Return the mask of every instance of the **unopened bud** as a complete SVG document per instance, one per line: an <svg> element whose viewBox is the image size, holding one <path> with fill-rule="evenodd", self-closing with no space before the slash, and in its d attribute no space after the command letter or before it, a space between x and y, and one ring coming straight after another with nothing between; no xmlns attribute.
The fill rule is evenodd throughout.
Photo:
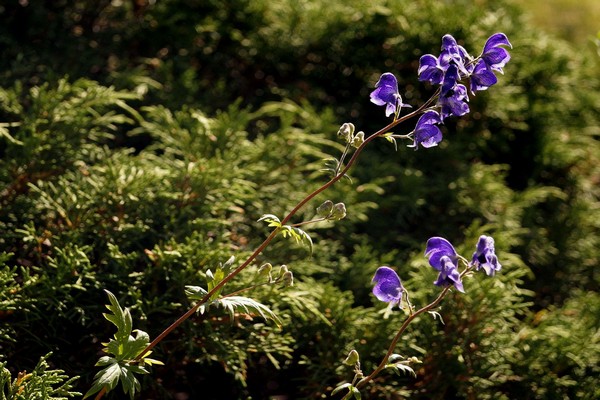
<svg viewBox="0 0 600 400"><path fill-rule="evenodd" d="M283 274L282 279L282 283L284 287L289 287L293 286L294 282L293 281L293 274L291 271L287 271Z"/></svg>
<svg viewBox="0 0 600 400"><path fill-rule="evenodd" d="M343 219L346 215L346 211L345 204L343 203L339 203L335 204L332 212L329 218L329 219L334 220L339 220Z"/></svg>
<svg viewBox="0 0 600 400"><path fill-rule="evenodd" d="M266 263L262 265L259 268L257 273L259 277L268 277L268 280L271 281L271 276L272 266L270 263Z"/></svg>
<svg viewBox="0 0 600 400"><path fill-rule="evenodd" d="M359 362L359 355L357 351L353 349L349 352L347 358L342 362L346 365L352 366Z"/></svg>
<svg viewBox="0 0 600 400"><path fill-rule="evenodd" d="M363 144L364 140L364 133L363 131L359 131L352 139L351 143L352 147L358 148L359 146Z"/></svg>
<svg viewBox="0 0 600 400"><path fill-rule="evenodd" d="M353 135L355 130L355 126L351 123L344 123L340 128L338 131L337 135L345 138L346 142L350 141Z"/></svg>
<svg viewBox="0 0 600 400"><path fill-rule="evenodd" d="M282 279L284 274L287 272L288 272L288 267L286 265L282 265L280 268L278 275L278 279Z"/></svg>
<svg viewBox="0 0 600 400"><path fill-rule="evenodd" d="M334 203L330 200L326 200L324 203L319 206L316 210L317 215L320 217L327 218L332 212L334 207Z"/></svg>

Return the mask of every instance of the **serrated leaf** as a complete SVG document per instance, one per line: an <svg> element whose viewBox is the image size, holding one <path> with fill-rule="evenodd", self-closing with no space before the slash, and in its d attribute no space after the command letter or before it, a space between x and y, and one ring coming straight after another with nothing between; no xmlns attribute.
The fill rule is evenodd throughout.
<svg viewBox="0 0 600 400"><path fill-rule="evenodd" d="M149 336L146 332L138 330L135 331L136 337L130 336L127 342L124 343L122 347L123 355L124 360L134 359L139 353L146 348L150 341Z"/></svg>
<svg viewBox="0 0 600 400"><path fill-rule="evenodd" d="M103 316L117 327L117 331L115 334L115 338L119 341L125 341L130 336L132 329L132 319L128 309L123 309L120 305L116 297L109 290L105 290L108 296L111 305L106 305L106 308L112 312L112 314L103 313Z"/></svg>
<svg viewBox="0 0 600 400"><path fill-rule="evenodd" d="M92 386L88 392L84 395L83 399L87 398L101 390L106 387L107 391L114 389L118 383L121 373L121 369L118 363L114 363L98 372L94 378L94 382Z"/></svg>
<svg viewBox="0 0 600 400"><path fill-rule="evenodd" d="M272 214L266 214L259 218L258 221L259 222L263 221L268 222L268 226L273 227L281 227L281 223L280 219L276 216Z"/></svg>
<svg viewBox="0 0 600 400"><path fill-rule="evenodd" d="M266 320L271 320L280 326L281 322L274 312L264 305L251 298L240 296L231 296L229 297L225 297L215 301L213 303L223 307L230 315L232 322L235 316L235 311L241 309L247 314L256 313Z"/></svg>
<svg viewBox="0 0 600 400"><path fill-rule="evenodd" d="M189 286L185 286L185 293L187 297L191 300L200 300L209 292L203 288L199 286L193 286L187 285Z"/></svg>

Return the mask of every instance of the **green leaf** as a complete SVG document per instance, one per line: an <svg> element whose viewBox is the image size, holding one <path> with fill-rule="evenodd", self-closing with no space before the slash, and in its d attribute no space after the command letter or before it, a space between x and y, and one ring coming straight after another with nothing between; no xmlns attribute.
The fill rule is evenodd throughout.
<svg viewBox="0 0 600 400"><path fill-rule="evenodd" d="M342 390L346 388L352 387L352 384L350 383L345 383L335 388L331 393L332 396Z"/></svg>
<svg viewBox="0 0 600 400"><path fill-rule="evenodd" d="M268 226L275 227L281 227L281 223L280 219L276 216L272 214L265 214L260 219L259 217L258 222L264 221L268 222Z"/></svg>
<svg viewBox="0 0 600 400"><path fill-rule="evenodd" d="M115 362L100 371L95 375L93 384L89 391L84 395L83 399L91 396L106 387L107 391L114 389L118 383L121 375L121 369L118 363Z"/></svg>
<svg viewBox="0 0 600 400"><path fill-rule="evenodd" d="M200 300L209 292L203 288L199 286L193 286L187 285L189 286L185 286L185 293L187 297L191 300Z"/></svg>
<svg viewBox="0 0 600 400"><path fill-rule="evenodd" d="M313 248L313 243L311 238L309 234L299 228L286 225L281 227L281 231L282 236L286 238L288 237L292 238L299 244L308 245L310 253L312 256Z"/></svg>
<svg viewBox="0 0 600 400"><path fill-rule="evenodd" d="M400 375L402 374L406 374L406 375L410 374L414 376L415 377L417 376L415 371L409 366L405 364L401 363L396 363L394 364L387 364L385 368L393 369L396 372Z"/></svg>
<svg viewBox="0 0 600 400"><path fill-rule="evenodd" d="M105 290L109 298L110 304L105 307L113 313L111 314L103 313L103 316L117 327L117 332L115 335L115 339L120 342L125 342L130 335L132 330L132 319L128 309L122 309L118 302L117 298L109 291Z"/></svg>
<svg viewBox="0 0 600 400"><path fill-rule="evenodd" d="M240 296L232 296L228 297L225 297L215 301L214 303L223 307L230 315L232 322L235 317L235 311L240 309L249 314L256 313L266 320L272 320L280 327L281 322L274 312L264 305L251 298Z"/></svg>

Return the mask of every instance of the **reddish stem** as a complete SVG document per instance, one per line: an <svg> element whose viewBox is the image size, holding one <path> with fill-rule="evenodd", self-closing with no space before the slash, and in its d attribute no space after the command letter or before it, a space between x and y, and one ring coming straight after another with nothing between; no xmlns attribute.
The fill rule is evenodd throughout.
<svg viewBox="0 0 600 400"><path fill-rule="evenodd" d="M133 361L139 361L169 334L180 325L195 313L201 305L206 303L212 296L250 264L265 249L278 233L279 227L271 232L269 236L265 239L245 261L222 280L200 300L162 332L143 350L137 355ZM416 110L400 118L396 119L383 128L366 138L362 144L358 147L342 171L335 176L329 181L311 193L298 203L287 215L281 222L281 225L285 225L303 206L319 194L330 187L344 176L355 162L359 155L366 145L376 138L384 134L397 125L419 114L430 105L439 93L439 89L430 99ZM100 400L106 391L103 389L98 395L95 400Z"/></svg>

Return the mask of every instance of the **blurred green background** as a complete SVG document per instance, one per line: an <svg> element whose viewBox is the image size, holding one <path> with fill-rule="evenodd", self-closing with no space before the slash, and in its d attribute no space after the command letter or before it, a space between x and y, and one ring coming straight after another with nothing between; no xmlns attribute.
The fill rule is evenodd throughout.
<svg viewBox="0 0 600 400"><path fill-rule="evenodd" d="M397 312L385 320L371 292L370 280L378 265L396 268L417 307L435 298L434 274L422 254L429 236L445 236L468 258L480 233L494 236L503 269L493 280L480 275L465 281L466 294L450 295L441 308L444 322L420 317L401 340L396 352L421 358L416 377L385 374L363 393L367 399L594 399L600 397L599 196L600 166L600 67L598 2L283 0L118 0L37 2L24 0L0 4L0 291L0 360L15 378L19 371L31 371L41 356L53 351L49 364L79 378L74 389L85 392L91 384L101 346L114 332L103 316L107 288L132 310L134 326L156 336L189 305L183 286L205 284L205 272L234 255L239 263L269 233L257 220L264 213L282 214L325 180L323 159L340 152L335 133L344 121L369 133L387 124L382 109L369 102L368 94L383 71L396 74L404 100L415 107L427 100L434 89L416 80L419 56L439 51L441 37L448 32L475 56L492 33L505 32L515 48L498 84L470 100L471 114L447 122L441 146L416 152L401 145L397 151L383 139L367 148L348 179L309 205L296 220L308 219L325 198L346 203L349 217L334 225L318 225L309 230L316 247L312 257L301 247L280 239L264 252L260 261L288 265L296 277L295 287L280 291L258 290L252 295L273 308L285 322L281 329L257 319L228 322L222 312L192 318L160 345L153 356L166 362L143 380L141 399L326 398L339 382L351 378L352 370L340 365L350 348L358 349L365 372L376 366L404 316ZM253 282L255 265L234 282L231 291ZM410 132L415 121L398 126L398 132ZM107 398L124 398L118 389Z"/></svg>

